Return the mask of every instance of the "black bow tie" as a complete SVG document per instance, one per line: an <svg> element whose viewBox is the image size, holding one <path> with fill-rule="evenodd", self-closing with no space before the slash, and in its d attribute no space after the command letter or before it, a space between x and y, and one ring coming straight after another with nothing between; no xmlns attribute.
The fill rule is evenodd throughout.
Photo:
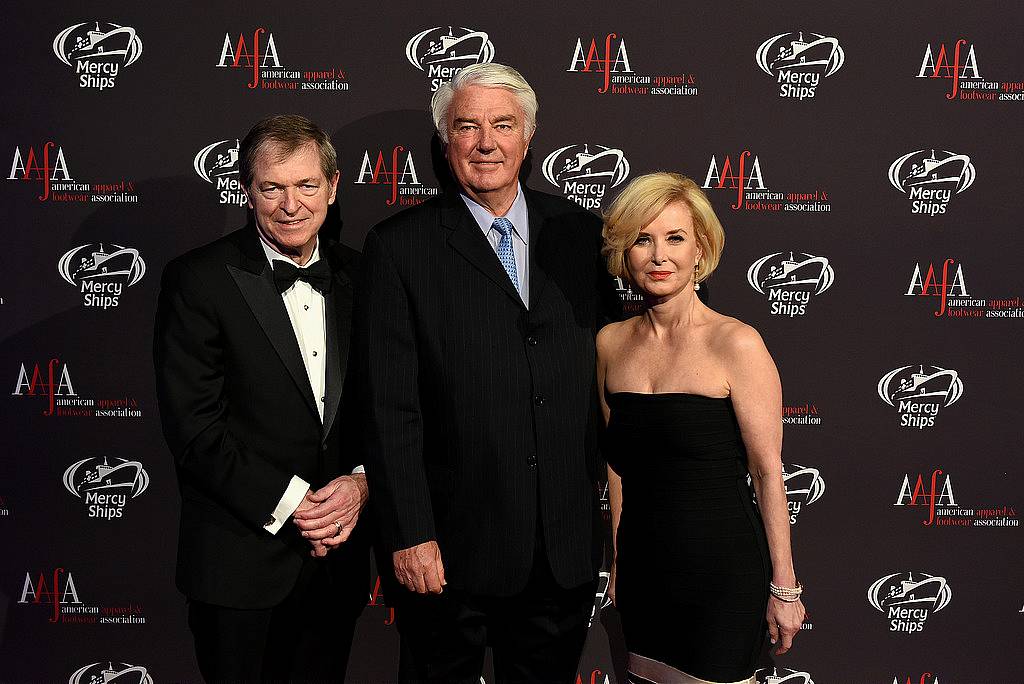
<svg viewBox="0 0 1024 684"><path fill-rule="evenodd" d="M292 286L296 280L303 280L322 294L329 292L332 279L332 275L326 261L322 259L305 268L299 268L290 263L275 259L273 263L273 273L275 285L281 294Z"/></svg>

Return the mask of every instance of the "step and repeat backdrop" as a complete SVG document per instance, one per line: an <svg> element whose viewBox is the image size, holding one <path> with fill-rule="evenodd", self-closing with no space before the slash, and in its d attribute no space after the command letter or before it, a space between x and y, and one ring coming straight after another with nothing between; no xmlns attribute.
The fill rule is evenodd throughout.
<svg viewBox="0 0 1024 684"><path fill-rule="evenodd" d="M1024 91L1021 8L980 3L623 4L600 0L500 7L470 3L125 3L19 3L5 11L2 127L4 243L0 293L3 454L0 466L0 680L16 682L198 682L183 600L172 584L179 504L172 462L160 433L150 351L159 275L169 259L244 224L247 214L237 168L238 141L255 121L272 113L304 113L332 133L341 168L340 203L325 229L357 249L375 222L438 194L446 174L427 108L432 90L467 64L494 60L518 67L537 91L541 110L523 182L600 212L632 177L655 170L682 171L706 189L727 232L726 253L710 283L711 305L758 328L779 365L784 387L785 475L795 558L809 613L790 655L763 658L758 683L1005 684L1024 682L1024 583L1020 335L1024 316L1021 236ZM387 682L396 675L398 636L374 570L348 673L350 681ZM624 651L614 607L599 593L577 683L620 683ZM640 303L623 285L622 298L636 312ZM666 630L689 616L664 614Z"/></svg>

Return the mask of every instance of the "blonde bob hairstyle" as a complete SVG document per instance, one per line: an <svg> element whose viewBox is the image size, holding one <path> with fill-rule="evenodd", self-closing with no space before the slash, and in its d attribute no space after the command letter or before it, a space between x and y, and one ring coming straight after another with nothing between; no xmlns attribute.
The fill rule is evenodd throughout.
<svg viewBox="0 0 1024 684"><path fill-rule="evenodd" d="M634 282L626 264L626 254L635 243L641 231L648 225L670 204L679 202L687 206L692 216L695 236L701 252L696 275L696 283L705 280L717 267L725 242L724 230L706 195L694 181L680 174L664 172L657 172L634 178L618 196L604 214L602 255L606 258L608 270L611 275Z"/></svg>

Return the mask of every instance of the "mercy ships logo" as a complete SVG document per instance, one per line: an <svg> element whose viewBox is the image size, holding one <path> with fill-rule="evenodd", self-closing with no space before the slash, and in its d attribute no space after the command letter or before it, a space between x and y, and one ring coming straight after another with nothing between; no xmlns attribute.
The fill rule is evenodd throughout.
<svg viewBox="0 0 1024 684"><path fill-rule="evenodd" d="M52 45L54 53L60 61L73 69L78 77L79 87L102 90L114 87L121 68L134 64L141 56L143 49L142 42L134 28L106 22L97 21L77 24L66 28L56 35Z"/></svg>
<svg viewBox="0 0 1024 684"><path fill-rule="evenodd" d="M755 672L755 680L756 684L815 684L809 673L788 668L780 668L774 667L760 669Z"/></svg>
<svg viewBox="0 0 1024 684"><path fill-rule="evenodd" d="M798 517L804 506L809 506L819 500L825 492L825 482L818 469L797 464L783 464L783 475L784 485L787 497L787 507L791 526L795 525ZM752 477L748 474L747 479L748 485L752 485ZM754 501L756 505L756 495Z"/></svg>
<svg viewBox="0 0 1024 684"><path fill-rule="evenodd" d="M891 184L911 201L911 213L932 216L945 213L951 197L968 189L975 182L976 170L968 156L944 150L931 149L914 151L900 157L891 164L888 171L888 177Z"/></svg>
<svg viewBox="0 0 1024 684"><path fill-rule="evenodd" d="M841 68L845 60L845 54L836 38L809 32L779 34L764 41L757 49L755 55L756 64L766 73L774 78L779 86L779 97L801 99L814 98L820 81L833 75Z"/></svg>
<svg viewBox="0 0 1024 684"><path fill-rule="evenodd" d="M83 296L83 306L104 309L118 307L123 290L138 283L146 273L146 266L137 249L110 243L88 243L67 251L59 260L57 269L64 281L77 288Z"/></svg>
<svg viewBox="0 0 1024 684"><path fill-rule="evenodd" d="M900 572L885 576L875 581L868 589L867 596L870 605L887 616L890 631L894 632L913 633L922 631L929 616L942 610L948 605L951 599L951 590L945 578L918 572Z"/></svg>
<svg viewBox="0 0 1024 684"><path fill-rule="evenodd" d="M468 28L448 26L427 29L413 36L406 45L406 57L415 68L427 74L431 92L436 91L441 84L450 80L464 67L479 63L488 63L493 61L495 51L487 33Z"/></svg>
<svg viewBox="0 0 1024 684"><path fill-rule="evenodd" d="M921 364L901 367L886 373L879 381L877 387L878 394L883 401L896 409L900 414L900 426L921 429L934 426L940 408L947 407L957 402L963 394L963 383L955 370Z"/></svg>
<svg viewBox="0 0 1024 684"><path fill-rule="evenodd" d="M205 181L215 186L220 204L225 205L246 206L247 199L239 180L239 152L240 144L238 139L215 142L201 149L194 158L193 166L197 175Z"/></svg>
<svg viewBox="0 0 1024 684"><path fill-rule="evenodd" d="M607 190L622 184L629 174L630 166L621 149L586 143L565 146L551 152L543 161L542 172L545 179L560 190L566 198L576 202L586 209L600 210Z"/></svg>
<svg viewBox="0 0 1024 684"><path fill-rule="evenodd" d="M793 317L805 315L810 299L823 293L831 287L835 278L834 272L827 258L798 252L780 252L767 255L754 262L749 268L747 274L748 283L755 291L766 296L771 305L770 314Z"/></svg>
<svg viewBox="0 0 1024 684"><path fill-rule="evenodd" d="M149 486L150 478L140 462L117 458L109 458L104 456L83 459L73 464L64 471L63 483L67 491L87 504L88 517L104 519L121 518L126 501L140 496Z"/></svg>
<svg viewBox="0 0 1024 684"><path fill-rule="evenodd" d="M147 668L120 662L106 661L87 665L75 671L68 680L68 684L153 684L153 679L148 673Z"/></svg>

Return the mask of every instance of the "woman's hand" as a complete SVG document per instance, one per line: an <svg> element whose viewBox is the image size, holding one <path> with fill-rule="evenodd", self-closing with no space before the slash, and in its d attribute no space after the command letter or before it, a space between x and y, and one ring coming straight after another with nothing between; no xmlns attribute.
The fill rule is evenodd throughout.
<svg viewBox="0 0 1024 684"><path fill-rule="evenodd" d="M770 638L773 645L778 643L780 644L774 655L781 655L787 652L792 646L793 637L798 632L806 614L805 608L800 600L793 602L785 602L770 595L766 613Z"/></svg>

